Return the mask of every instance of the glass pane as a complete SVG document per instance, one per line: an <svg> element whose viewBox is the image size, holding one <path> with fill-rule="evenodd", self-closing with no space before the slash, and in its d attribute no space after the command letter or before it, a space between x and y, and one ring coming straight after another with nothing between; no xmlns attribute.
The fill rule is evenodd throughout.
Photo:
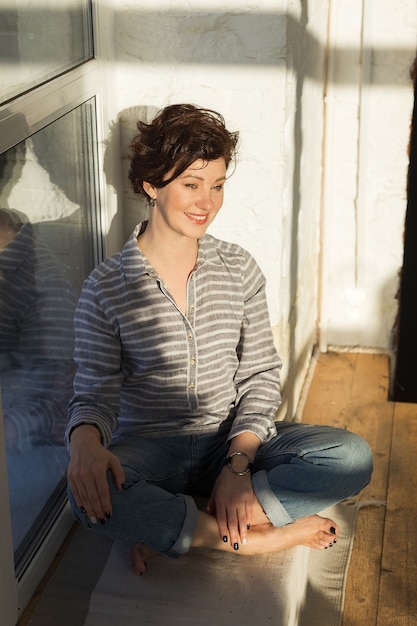
<svg viewBox="0 0 417 626"><path fill-rule="evenodd" d="M91 10L91 0L38 0L32 3L25 0L0 0L0 102L4 102L52 78L92 57L93 53L93 44Z"/></svg>
<svg viewBox="0 0 417 626"><path fill-rule="evenodd" d="M16 571L20 574L65 502L65 477L67 453L63 443L67 406L72 390L73 364L73 311L83 280L97 260L98 224L94 150L96 143L94 132L93 102L88 102L1 155L0 163L0 378L6 439L6 450Z"/></svg>

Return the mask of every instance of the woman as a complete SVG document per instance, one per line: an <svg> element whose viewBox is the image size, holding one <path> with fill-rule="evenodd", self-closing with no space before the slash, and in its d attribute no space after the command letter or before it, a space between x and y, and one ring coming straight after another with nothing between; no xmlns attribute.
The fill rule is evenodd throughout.
<svg viewBox="0 0 417 626"><path fill-rule="evenodd" d="M274 347L266 305L264 276L250 254L238 246L209 237L205 232L221 207L228 168L235 158L238 133L229 133L220 114L190 105L172 105L162 110L150 124L138 122L139 135L134 139L130 177L135 193L146 195L150 206L149 220L138 225L122 251L98 266L85 283L75 317L77 371L74 396L70 404L67 438L71 453L68 475L70 500L76 517L85 524L116 538L132 541L132 567L138 575L145 571L147 557L156 552L177 558L195 546L248 554L276 551L300 544L320 549L335 545L338 534L337 524L316 514L326 507L360 491L369 481L373 467L369 447L362 439L343 430L274 421L280 401L279 382L280 362ZM209 500L205 510L198 510L194 499L205 495Z"/></svg>

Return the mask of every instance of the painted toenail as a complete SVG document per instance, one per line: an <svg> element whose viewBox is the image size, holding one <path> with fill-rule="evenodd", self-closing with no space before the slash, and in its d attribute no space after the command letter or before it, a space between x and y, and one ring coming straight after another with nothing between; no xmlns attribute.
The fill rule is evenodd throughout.
<svg viewBox="0 0 417 626"><path fill-rule="evenodd" d="M239 548L239 547L238 543L234 543L233 547L235 551L236 549L236 552Z"/></svg>
<svg viewBox="0 0 417 626"><path fill-rule="evenodd" d="M333 527L330 528L330 533L332 534L336 534L336 529Z"/></svg>

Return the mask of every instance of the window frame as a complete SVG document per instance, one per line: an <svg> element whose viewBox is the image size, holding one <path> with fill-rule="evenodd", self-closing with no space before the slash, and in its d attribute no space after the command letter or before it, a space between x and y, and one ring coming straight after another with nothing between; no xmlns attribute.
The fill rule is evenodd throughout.
<svg viewBox="0 0 417 626"><path fill-rule="evenodd" d="M98 16L99 9L97 0L92 0L93 49L95 56L81 64L0 105L0 152L4 152L89 100L95 98L97 144L96 155L96 195L99 205L96 212L98 218L97 231L101 232L101 240L94 249L95 263L100 261L107 253L106 239L109 209L108 195L103 173L103 162L104 128L108 126L106 98L108 98L107 83L107 75L99 55L101 49L106 50L105 45L100 46L101 40L107 47L108 20L103 9L101 18L102 22L100 31ZM0 402L0 459L5 460L0 465L0 495L2 506L2 515L0 519L0 545L2 556L2 565L0 569L0 586L2 590L0 594L0 626L13 626L28 603L74 523L72 514L67 504L53 523L47 537L20 579L16 580L12 544L12 534L8 493L2 408ZM19 123L22 117L26 120L26 124Z"/></svg>

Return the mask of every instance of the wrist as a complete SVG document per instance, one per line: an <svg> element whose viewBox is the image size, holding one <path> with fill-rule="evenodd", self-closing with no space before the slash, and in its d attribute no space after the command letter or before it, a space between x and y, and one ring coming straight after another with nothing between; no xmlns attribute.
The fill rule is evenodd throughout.
<svg viewBox="0 0 417 626"><path fill-rule="evenodd" d="M71 431L69 439L70 444L75 443L80 440L83 441L87 439L94 439L100 442L101 440L100 432L96 426L92 424L83 423L78 425Z"/></svg>
<svg viewBox="0 0 417 626"><path fill-rule="evenodd" d="M239 451L235 451L228 456L225 461L225 465L231 473L240 476L251 474L253 466L253 460L249 455L244 452Z"/></svg>

